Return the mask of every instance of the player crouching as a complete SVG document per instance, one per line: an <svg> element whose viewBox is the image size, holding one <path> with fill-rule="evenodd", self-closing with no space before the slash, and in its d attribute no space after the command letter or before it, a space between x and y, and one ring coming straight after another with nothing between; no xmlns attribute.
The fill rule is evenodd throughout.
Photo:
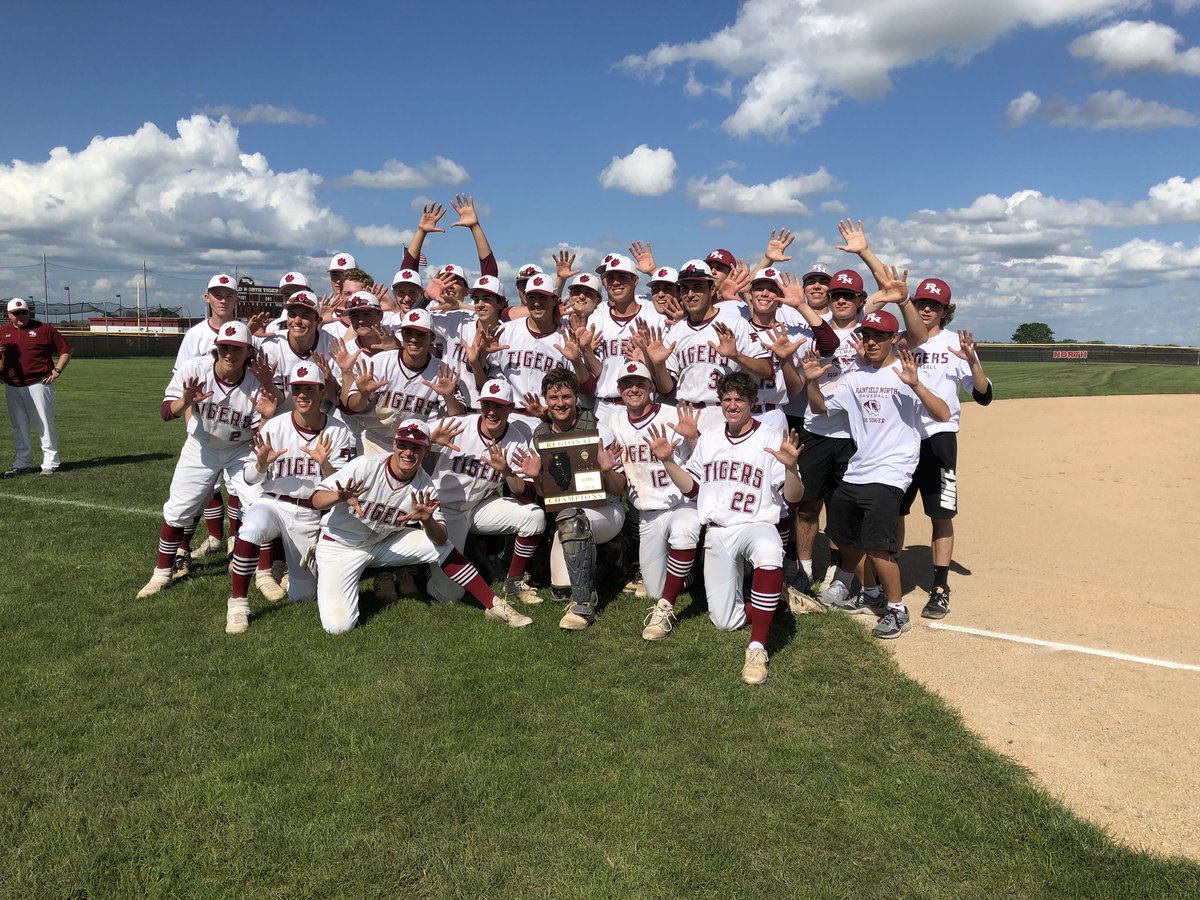
<svg viewBox="0 0 1200 900"><path fill-rule="evenodd" d="M242 474L246 483L260 486L264 493L246 512L235 544L232 563L232 593L227 606L226 633L235 634L247 631L249 615L249 586L259 555L259 546L281 538L288 567L288 596L294 601L315 600L317 584L313 575L300 562L318 538L322 514L312 507L311 496L320 482L342 467L353 455L354 439L346 425L320 411L326 381L321 369L310 361L294 364L287 377L293 412L273 418L261 428L251 444L255 456L247 460Z"/></svg>
<svg viewBox="0 0 1200 900"><path fill-rule="evenodd" d="M315 510L333 509L322 526L316 550L318 573L317 598L322 625L328 633L343 633L354 627L359 617L359 582L364 570L371 565L390 567L439 563L446 575L485 607L486 616L519 628L529 625L533 620L516 612L504 600L496 596L471 563L451 545L436 486L420 466L430 447L431 437L428 425L418 419L407 419L396 429L391 453L359 457L322 481L310 499Z"/></svg>
<svg viewBox="0 0 1200 900"><path fill-rule="evenodd" d="M787 436L753 419L751 411L758 399L754 377L737 371L721 378L717 390L725 427L703 431L686 465L681 467L674 458L679 441L672 441L664 427L652 426L645 440L683 495L696 500L700 523L706 525L704 572L710 618L720 631L734 631L750 620L751 637L741 674L745 684L759 684L767 679L768 656L765 645L771 622L781 600L783 585L783 546L776 526L788 503L796 503L804 492L796 465L799 452L797 433ZM742 565L748 561L753 570L750 603L742 601Z"/></svg>

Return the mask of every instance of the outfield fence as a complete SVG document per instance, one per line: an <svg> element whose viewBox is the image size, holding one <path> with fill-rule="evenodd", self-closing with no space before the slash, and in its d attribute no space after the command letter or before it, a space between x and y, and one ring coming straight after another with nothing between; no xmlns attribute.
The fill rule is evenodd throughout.
<svg viewBox="0 0 1200 900"><path fill-rule="evenodd" d="M1128 363L1158 365L1200 365L1200 349L1176 347L1091 345L1065 344L1024 345L1020 344L981 344L977 345L980 358L983 362L1051 362L1074 363L1100 362L1107 363Z"/></svg>

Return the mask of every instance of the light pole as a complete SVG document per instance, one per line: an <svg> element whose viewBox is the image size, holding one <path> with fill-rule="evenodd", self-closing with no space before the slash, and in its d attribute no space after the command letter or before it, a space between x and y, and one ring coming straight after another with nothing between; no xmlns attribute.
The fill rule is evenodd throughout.
<svg viewBox="0 0 1200 900"><path fill-rule="evenodd" d="M69 286L64 286L64 290L67 296L67 304L68 308L67 317L67 327L69 327L71 318L71 301L70 290L71 290Z"/></svg>

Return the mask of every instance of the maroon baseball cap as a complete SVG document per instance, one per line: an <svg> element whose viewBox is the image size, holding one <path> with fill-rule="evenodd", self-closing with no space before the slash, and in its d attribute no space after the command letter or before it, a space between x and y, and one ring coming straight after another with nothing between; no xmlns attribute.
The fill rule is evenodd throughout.
<svg viewBox="0 0 1200 900"><path fill-rule="evenodd" d="M715 249L706 256L704 261L710 265L715 264L723 265L732 269L736 262L732 253L726 249Z"/></svg>
<svg viewBox="0 0 1200 900"><path fill-rule="evenodd" d="M843 291L851 291L857 294L864 293L864 283L860 274L851 269L845 269L835 273L832 277L828 288L830 292Z"/></svg>
<svg viewBox="0 0 1200 900"><path fill-rule="evenodd" d="M856 330L871 329L883 332L896 333L900 330L898 321L894 315L884 310L877 310L866 315Z"/></svg>
<svg viewBox="0 0 1200 900"><path fill-rule="evenodd" d="M951 298L951 290L948 284L941 279L931 278L923 281L917 289L913 297L914 300L930 300L945 305L949 305Z"/></svg>

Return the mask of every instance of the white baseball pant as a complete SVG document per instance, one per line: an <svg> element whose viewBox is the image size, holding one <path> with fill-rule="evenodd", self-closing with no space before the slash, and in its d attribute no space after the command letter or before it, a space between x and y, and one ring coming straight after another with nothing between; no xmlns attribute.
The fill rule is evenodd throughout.
<svg viewBox="0 0 1200 900"><path fill-rule="evenodd" d="M464 550L467 537L472 532L484 534L516 534L523 537L534 537L545 530L545 514L542 508L534 504L523 504L512 498L495 495L473 506L442 505L440 509L445 519L450 543L460 551ZM442 602L456 602L465 594L464 588L449 579L441 568L431 567L427 590L430 596Z"/></svg>
<svg viewBox="0 0 1200 900"><path fill-rule="evenodd" d="M322 518L321 512L265 495L255 501L243 517L238 536L253 544L264 545L276 538L282 539L288 570L288 595L293 602L314 600L316 596L316 577L299 563L318 537Z"/></svg>
<svg viewBox="0 0 1200 900"><path fill-rule="evenodd" d="M624 523L624 509L620 502L610 498L603 508L582 508L591 528L594 546L598 546L612 540L619 534ZM571 583L557 530L554 536L550 557L551 569L551 583L553 587L567 588Z"/></svg>
<svg viewBox="0 0 1200 900"><path fill-rule="evenodd" d="M363 571L372 564L388 568L406 565L439 564L454 550L451 544L434 545L421 527L403 529L373 543L352 546L322 533L316 544L316 557L318 570L317 599L321 622L326 633L337 634L352 630L359 618L359 584Z"/></svg>
<svg viewBox="0 0 1200 900"><path fill-rule="evenodd" d="M223 473L230 493L238 497L245 511L262 493L261 486L247 484L241 473L251 452L248 444L226 449L216 449L202 443L190 434L184 444L173 475L168 498L163 507L163 518L168 525L182 527L190 525L212 497L217 482Z"/></svg>
<svg viewBox="0 0 1200 900"><path fill-rule="evenodd" d="M14 469L32 468L32 446L30 438L31 424L37 433L42 448L42 471L53 471L60 466L54 419L54 387L40 382L24 387L5 386L6 399L13 431L15 456Z"/></svg>
<svg viewBox="0 0 1200 900"><path fill-rule="evenodd" d="M696 506L686 505L672 509L640 512L639 531L639 561L643 583L650 598L656 600L662 597L666 579L668 554L670 549L683 550L696 548L700 534L700 527Z"/></svg>
<svg viewBox="0 0 1200 900"><path fill-rule="evenodd" d="M746 624L743 595L743 562L750 562L752 569L782 566L783 556L782 543L775 525L764 523L750 523L742 525L722 527L709 524L706 534L704 561L705 588L711 621L721 631L734 631Z"/></svg>

